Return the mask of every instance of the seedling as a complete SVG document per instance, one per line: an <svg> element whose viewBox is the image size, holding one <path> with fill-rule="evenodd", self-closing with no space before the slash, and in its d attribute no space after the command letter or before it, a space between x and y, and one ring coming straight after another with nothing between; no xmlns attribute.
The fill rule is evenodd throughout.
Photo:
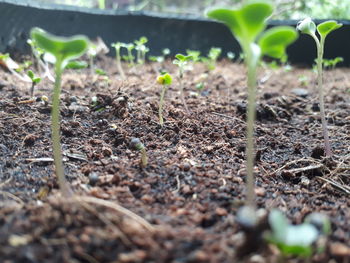
<svg viewBox="0 0 350 263"><path fill-rule="evenodd" d="M323 68L322 64L323 60L324 48L325 40L328 34L337 29L341 27L342 25L333 20L326 21L320 24L316 27L316 24L309 17L298 23L297 29L303 33L310 35L314 40L316 44L317 52L317 58L316 62L317 66L317 72L318 86L319 98L320 110L322 125L322 131L324 139L325 151L327 157L330 157L332 154L329 138L327 124L325 116L324 98L323 83ZM320 40L316 35L316 28L320 37Z"/></svg>
<svg viewBox="0 0 350 263"><path fill-rule="evenodd" d="M256 84L257 80L256 71L262 56L267 55L276 58L281 58L285 53L285 48L296 39L298 34L295 29L287 26L281 26L270 29L263 32L266 26L266 21L273 11L273 6L269 1L245 1L241 8L231 10L229 9L216 9L208 12L208 17L217 20L226 24L237 39L242 49L246 66L248 69L248 98L247 121L247 142L246 151L247 159L246 163L247 171L247 196L246 205L255 208L255 198L254 187L255 183L253 171L254 165L254 141L253 136L255 115L256 107L255 103L256 97Z"/></svg>
<svg viewBox="0 0 350 263"><path fill-rule="evenodd" d="M164 100L165 93L167 89L167 86L171 85L172 81L172 77L170 74L166 73L159 76L158 75L157 82L162 85L162 89L160 97L159 106L159 122L162 127L163 127L164 122L163 119L163 114L162 116Z"/></svg>
<svg viewBox="0 0 350 263"><path fill-rule="evenodd" d="M187 49L186 52L187 56L191 56L192 57L191 61L192 59L193 63L196 63L200 61L201 59L200 54L201 56L201 52L197 50L191 50Z"/></svg>
<svg viewBox="0 0 350 263"><path fill-rule="evenodd" d="M272 210L269 215L268 219L271 230L270 232L266 233L265 237L267 241L277 246L284 256L292 255L309 258L312 254L314 252L313 245L320 236L327 236L330 232L330 222L328 217L317 213L308 215L303 224L297 225L291 225L281 211L277 210ZM321 250L324 248L318 248Z"/></svg>
<svg viewBox="0 0 350 263"><path fill-rule="evenodd" d="M168 55L170 54L170 49L166 48L167 49L163 49L162 52L162 56L149 56L149 60L152 61L160 63L163 63Z"/></svg>
<svg viewBox="0 0 350 263"><path fill-rule="evenodd" d="M217 59L218 59L222 51L221 48L212 47L209 51L208 56L207 58L202 58L202 60L207 66L209 70L214 70L216 66Z"/></svg>
<svg viewBox="0 0 350 263"><path fill-rule="evenodd" d="M126 44L119 42L115 42L117 43L112 43L111 46L115 48L116 52L116 56L117 68L122 79L125 79L125 74L122 67L121 62L121 56L120 51L121 47L122 47Z"/></svg>
<svg viewBox="0 0 350 263"><path fill-rule="evenodd" d="M143 168L145 168L146 167L148 163L148 159L146 149L144 145L140 140L139 138L132 138L130 142L130 145L131 149L139 151L141 154L140 166Z"/></svg>
<svg viewBox="0 0 350 263"><path fill-rule="evenodd" d="M181 99L187 113L189 113L189 109L188 109L184 94L184 88L183 81L184 73L188 68L188 62L191 61L192 61L193 57L189 55L187 56L186 56L182 54L178 54L174 57L176 58L173 62L173 64L177 65L179 69L178 73L180 86L180 93Z"/></svg>
<svg viewBox="0 0 350 263"><path fill-rule="evenodd" d="M84 54L88 48L89 42L85 36L61 37L55 36L39 28L33 28L31 31L31 37L35 42L39 48L41 48L46 52L52 56L55 67L55 83L52 98L52 109L51 113L52 121L51 125L53 149L53 153L56 175L58 178L58 182L63 195L67 197L71 195L71 190L65 178L61 152L59 115L60 115L59 107L61 87L61 78L63 70L69 61L77 58Z"/></svg>
<svg viewBox="0 0 350 263"><path fill-rule="evenodd" d="M91 42L90 43L87 53L87 54L89 58L90 70L90 75L92 76L94 72L95 67L94 65L94 61L95 57L101 53L103 54L107 54L109 51L109 49L104 42L101 37L97 37L97 38L95 41Z"/></svg>
<svg viewBox="0 0 350 263"><path fill-rule="evenodd" d="M41 78L37 76L32 72L34 71L29 70L27 73L28 77L31 79L32 83L30 92L30 96L33 97L34 91L35 86L40 83L41 79Z"/></svg>
<svg viewBox="0 0 350 263"><path fill-rule="evenodd" d="M145 60L146 53L150 50L144 45L148 42L148 39L144 36L139 39L134 41L135 45L135 48L137 52L137 56L136 59L138 64L144 64Z"/></svg>
<svg viewBox="0 0 350 263"><path fill-rule="evenodd" d="M333 59L323 59L323 61L322 62L325 69L327 68L331 69L335 69L335 68L337 64L342 62L344 61L343 57L336 57Z"/></svg>
<svg viewBox="0 0 350 263"><path fill-rule="evenodd" d="M87 62L85 61L75 60L73 61L69 61L65 67L65 69L71 69L75 70L84 69L88 67L89 66Z"/></svg>
<svg viewBox="0 0 350 263"><path fill-rule="evenodd" d="M103 69L97 68L96 70L95 68L95 73L101 77L101 78L104 82L105 87L106 87L107 89L110 84L110 78L108 76L107 71L106 73Z"/></svg>
<svg viewBox="0 0 350 263"><path fill-rule="evenodd" d="M131 43L127 43L129 44L124 44L124 46L127 50L127 54L128 54L125 58L128 62L130 67L133 67L135 65L134 62L134 58L135 58L132 53L132 51L135 47L135 45Z"/></svg>

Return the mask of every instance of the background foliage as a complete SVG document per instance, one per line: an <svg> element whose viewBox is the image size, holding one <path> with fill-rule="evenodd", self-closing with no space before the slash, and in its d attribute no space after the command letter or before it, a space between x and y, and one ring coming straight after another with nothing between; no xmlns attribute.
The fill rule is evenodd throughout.
<svg viewBox="0 0 350 263"><path fill-rule="evenodd" d="M208 7L219 6L231 7L245 0L160 0L37 0L37 1L81 6L88 7L99 7L99 2L103 1L106 8L113 9L136 11L145 10L172 13L176 13L202 15ZM350 19L350 0L275 0L276 11L272 19L301 19L309 16L315 19L327 19L331 18L336 19Z"/></svg>

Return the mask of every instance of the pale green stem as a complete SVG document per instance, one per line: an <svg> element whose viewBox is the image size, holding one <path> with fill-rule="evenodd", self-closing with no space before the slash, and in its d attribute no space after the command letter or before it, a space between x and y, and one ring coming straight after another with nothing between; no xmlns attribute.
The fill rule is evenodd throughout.
<svg viewBox="0 0 350 263"><path fill-rule="evenodd" d="M322 63L323 59L324 47L325 38L321 36L321 43L315 35L311 35L314 39L316 43L317 49L317 69L318 75L317 73L318 82L319 102L321 119L322 125L322 131L324 139L325 153L327 157L330 157L332 154L329 137L328 132L327 124L325 116L324 96L323 85L323 74Z"/></svg>
<svg viewBox="0 0 350 263"><path fill-rule="evenodd" d="M101 9L105 9L105 0L98 0L99 8Z"/></svg>
<svg viewBox="0 0 350 263"><path fill-rule="evenodd" d="M182 70L180 66L179 72L179 76L180 90L180 94L181 100L184 106L187 113L188 115L190 112L187 105L185 98L184 92L183 77L183 68Z"/></svg>
<svg viewBox="0 0 350 263"><path fill-rule="evenodd" d="M132 52L133 51L129 48L127 49L129 61L130 66L133 67L134 65L133 57Z"/></svg>
<svg viewBox="0 0 350 263"><path fill-rule="evenodd" d="M255 208L255 190L254 192L255 187L254 168L254 160L255 156L254 153L254 124L256 112L256 66L252 62L252 56L250 52L245 54L247 54L248 80L248 95L247 118L247 134L246 157L247 155L246 164L247 174L246 185L247 189L246 190L246 205Z"/></svg>
<svg viewBox="0 0 350 263"><path fill-rule="evenodd" d="M165 93L167 89L168 88L164 85L163 85L160 97L159 106L159 122L162 127L164 123L163 118L162 112L163 112L164 99Z"/></svg>
<svg viewBox="0 0 350 263"><path fill-rule="evenodd" d="M116 55L117 67L122 79L125 79L125 76L121 63L120 48L116 48Z"/></svg>
<svg viewBox="0 0 350 263"><path fill-rule="evenodd" d="M72 191L69 186L64 174L64 168L62 158L60 139L60 111L59 107L60 101L61 83L62 67L62 61L57 61L55 65L55 72L56 78L52 97L51 128L52 135L53 153L55 168L56 175L58 179L58 183L63 196L68 197L72 196Z"/></svg>

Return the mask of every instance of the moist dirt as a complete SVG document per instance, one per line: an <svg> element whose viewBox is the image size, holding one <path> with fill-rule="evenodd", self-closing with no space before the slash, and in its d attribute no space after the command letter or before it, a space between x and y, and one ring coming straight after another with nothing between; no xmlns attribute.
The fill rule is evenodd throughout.
<svg viewBox="0 0 350 263"><path fill-rule="evenodd" d="M202 64L195 64L192 71L186 72L184 79L186 100L189 112L182 105L175 68L170 62L139 65L133 69L123 64L127 78L122 81L111 58L102 58L96 64L108 72L110 82L99 76L89 74L89 70L64 71L61 101L61 141L66 176L77 197L63 198L59 190L53 167L50 125L51 103L39 100L43 94L49 98L54 84L46 79L35 88L35 99L29 98L30 84L23 82L5 70L0 71L0 262L158 262L162 263L219 262L282 262L281 256L276 248L261 241L260 232L247 243L247 236L235 219L237 211L245 202L245 120L247 89L244 65L222 61L211 72ZM316 85L316 75L309 69L294 68L290 70L262 68L259 73L256 123L255 128L256 153L255 164L257 207L267 212L274 208L280 209L292 223L300 224L310 212L320 212L329 216L332 224L332 232L327 240L324 252L315 255L308 262L350 262L350 69L333 69L324 72L326 110L333 154L332 158L324 158L323 143ZM161 88L155 81L161 69L169 71L175 77L165 96L163 128L158 124L158 104ZM140 166L140 153L130 148L131 138L139 138L146 148L149 162L145 168ZM306 262L301 259L287 257L284 262ZM205 88L199 91L195 88L202 81ZM99 199L106 203L90 201Z"/></svg>

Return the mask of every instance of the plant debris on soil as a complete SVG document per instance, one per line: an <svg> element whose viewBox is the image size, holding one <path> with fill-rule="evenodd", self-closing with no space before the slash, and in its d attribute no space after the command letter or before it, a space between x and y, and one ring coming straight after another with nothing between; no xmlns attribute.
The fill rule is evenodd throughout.
<svg viewBox="0 0 350 263"><path fill-rule="evenodd" d="M129 69L124 65L127 75L126 81L121 79L111 58L102 58L97 65L108 72L111 82L90 75L88 70L64 72L61 100L61 138L66 176L79 199L66 200L60 195L53 167L50 127L50 101L47 105L40 100L42 94L50 98L53 84L47 80L40 83L35 91L36 100L29 100L30 83L21 82L8 72L0 70L0 196L0 262L187 262L277 262L281 257L276 247L262 243L258 234L251 244L245 242L246 236L237 222L235 213L245 202L245 154L246 72L243 65L224 61L219 63L213 71L207 71L205 65L197 64L184 78L186 100L190 113L186 112L181 100L176 77L167 91L163 113L165 122L162 128L158 120L158 104L161 87L155 82L160 69L164 69L176 76L176 69L170 62L141 65ZM309 69L294 68L290 73L281 68L273 70L266 68L259 71L257 118L255 126L256 154L255 166L257 206L268 211L277 207L294 223L300 224L310 212L320 212L331 217L332 229L324 252L313 256L312 262L350 262L350 69L337 69L324 72L326 111L334 156L325 160L316 86L316 75ZM137 138L147 147L148 165L144 168L140 166L140 153L130 147L131 138ZM196 87L203 73L207 74L202 91L197 92ZM132 214L111 207L105 203L119 205ZM91 196L108 202L87 202ZM301 259L287 258L287 262L305 262ZM139 215L139 221L131 215Z"/></svg>

